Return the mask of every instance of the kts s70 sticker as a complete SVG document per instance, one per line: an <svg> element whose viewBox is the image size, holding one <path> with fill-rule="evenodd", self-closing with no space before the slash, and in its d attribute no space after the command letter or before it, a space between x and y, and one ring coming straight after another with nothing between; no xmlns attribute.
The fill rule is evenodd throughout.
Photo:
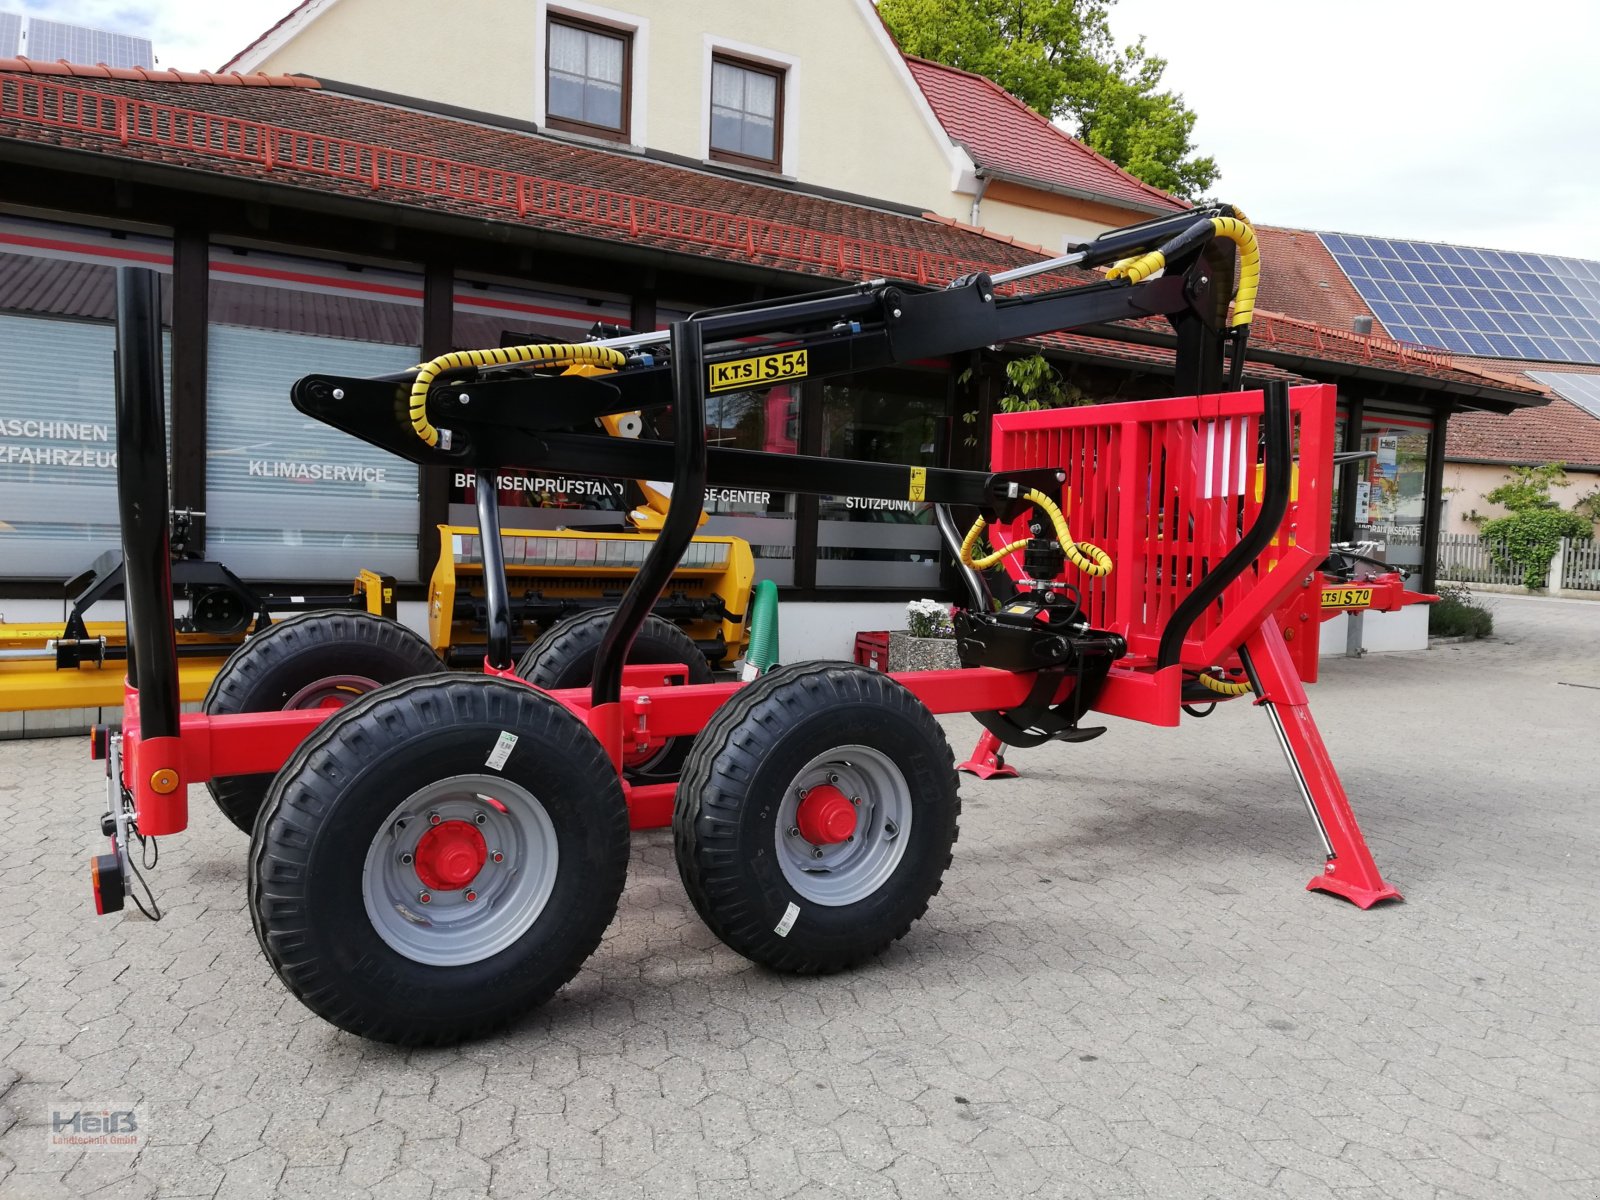
<svg viewBox="0 0 1600 1200"><path fill-rule="evenodd" d="M1369 587L1361 588L1348 587L1344 588L1324 589L1321 598L1321 608L1338 608L1370 605L1373 589Z"/></svg>

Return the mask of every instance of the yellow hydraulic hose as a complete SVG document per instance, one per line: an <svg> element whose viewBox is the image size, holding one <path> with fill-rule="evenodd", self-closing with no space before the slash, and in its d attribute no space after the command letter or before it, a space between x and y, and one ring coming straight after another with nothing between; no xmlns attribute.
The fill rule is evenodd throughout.
<svg viewBox="0 0 1600 1200"><path fill-rule="evenodd" d="M1031 488L1023 497L1049 516L1065 557L1087 575L1098 577L1109 574L1114 565L1109 555L1102 549L1087 542L1078 542L1074 540L1061 509L1046 494ZM961 548L960 559L963 565L979 570L987 569L997 564L1010 554L1026 547L1027 539L1015 541L981 558L973 558L973 551L986 526L984 519L979 517L966 535Z"/></svg>
<svg viewBox="0 0 1600 1200"><path fill-rule="evenodd" d="M1252 228L1240 217L1229 218L1217 217L1212 219L1215 236L1232 241L1238 246L1240 271L1234 297L1232 327L1247 326L1251 321L1260 280L1260 256L1258 244Z"/></svg>
<svg viewBox="0 0 1600 1200"><path fill-rule="evenodd" d="M1198 674L1197 679L1201 686L1219 695L1232 697L1247 694L1252 690L1251 684L1247 682L1229 682L1215 678L1202 671Z"/></svg>
<svg viewBox="0 0 1600 1200"><path fill-rule="evenodd" d="M416 434L431 447L439 443L438 431L427 418L426 403L429 387L441 372L468 367L523 365L560 366L583 365L617 368L626 365L626 356L617 349L591 344L535 344L515 347L454 352L436 358L418 367L409 395L409 416Z"/></svg>
<svg viewBox="0 0 1600 1200"><path fill-rule="evenodd" d="M1231 325L1235 327L1246 326L1251 322L1260 280L1260 252L1253 230L1242 217L1215 217L1211 219L1215 236L1234 242L1239 248L1240 271L1233 301L1234 313ZM1130 283L1139 283L1165 267L1166 261L1161 251L1154 250L1120 261L1108 268L1107 279L1126 277Z"/></svg>
<svg viewBox="0 0 1600 1200"><path fill-rule="evenodd" d="M972 553L986 525L985 519L979 517L968 532L961 547L960 560L963 565L978 570L985 570L1001 562L1008 555L1027 546L1027 539L1022 539L1004 546L981 558L973 558Z"/></svg>

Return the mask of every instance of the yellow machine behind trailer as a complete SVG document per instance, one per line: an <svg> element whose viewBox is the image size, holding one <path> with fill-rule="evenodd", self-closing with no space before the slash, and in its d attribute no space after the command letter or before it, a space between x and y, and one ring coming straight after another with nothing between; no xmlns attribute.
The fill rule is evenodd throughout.
<svg viewBox="0 0 1600 1200"><path fill-rule="evenodd" d="M83 618L99 601L117 598L119 587L104 571L94 572L89 586L80 591L70 582L65 590L77 593L65 622L0 622L0 713L118 707L122 704L128 632L123 621L88 621ZM394 579L362 569L349 596L264 596L239 583L237 590L222 582L191 588L188 615L178 618L177 642L180 701L199 704L224 661L251 635L270 625L279 616L315 608L368 612L382 617L395 615ZM184 558L173 564L175 588L183 588L182 575L191 568L217 569L217 564Z"/></svg>
<svg viewBox="0 0 1600 1200"><path fill-rule="evenodd" d="M650 550L655 534L642 531L593 532L572 530L540 531L507 529L502 535L516 642L526 642L561 619L588 610L613 607ZM754 570L751 545L736 537L702 536L692 541L654 612L682 627L713 668L741 655L748 638L748 613ZM481 551L476 527L440 526L442 550L430 582L428 601L429 643L446 662L466 666L481 659L485 642L486 599Z"/></svg>

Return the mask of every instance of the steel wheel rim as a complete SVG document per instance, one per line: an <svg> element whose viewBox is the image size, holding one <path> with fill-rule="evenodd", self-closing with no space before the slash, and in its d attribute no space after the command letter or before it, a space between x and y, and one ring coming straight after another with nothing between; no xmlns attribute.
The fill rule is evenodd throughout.
<svg viewBox="0 0 1600 1200"><path fill-rule="evenodd" d="M415 962L437 966L460 966L482 961L510 947L530 929L547 906L560 866L556 831L544 806L532 793L503 777L473 774L447 778L418 789L392 810L375 834L362 868L363 903L376 934L392 949ZM482 833L489 856L472 882L452 891L429 891L417 874L415 852L434 815L442 822L457 820L469 821Z"/></svg>
<svg viewBox="0 0 1600 1200"><path fill-rule="evenodd" d="M355 675L335 675L321 678L306 685L293 694L283 705L283 711L307 709L343 707L366 693L376 690L380 685L371 678Z"/></svg>
<svg viewBox="0 0 1600 1200"><path fill-rule="evenodd" d="M903 773L887 755L868 746L846 745L830 749L814 757L793 777L779 806L775 834L778 863L787 882L803 899L822 906L838 907L856 903L874 894L894 873L905 854L914 817L910 789ZM831 784L858 802L856 831L852 841L816 847L797 833L797 816L803 793L822 784Z"/></svg>

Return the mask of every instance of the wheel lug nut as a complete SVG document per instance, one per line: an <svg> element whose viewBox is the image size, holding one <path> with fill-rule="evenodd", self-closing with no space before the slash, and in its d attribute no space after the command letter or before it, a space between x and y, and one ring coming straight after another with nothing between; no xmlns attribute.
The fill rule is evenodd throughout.
<svg viewBox="0 0 1600 1200"><path fill-rule="evenodd" d="M813 850L813 859L821 859L825 853L819 846Z"/></svg>
<svg viewBox="0 0 1600 1200"><path fill-rule="evenodd" d="M495 851L491 856L493 862L498 864L503 862L504 856L502 852Z"/></svg>
<svg viewBox="0 0 1600 1200"><path fill-rule="evenodd" d="M468 890L465 895L465 899L469 902L475 902L477 898L477 892Z"/></svg>
<svg viewBox="0 0 1600 1200"><path fill-rule="evenodd" d="M796 826L791 826L788 832L789 836L794 837L798 837L800 834L800 829Z"/></svg>
<svg viewBox="0 0 1600 1200"><path fill-rule="evenodd" d="M442 820L441 816L436 812L430 813L428 818L430 825L439 825Z"/></svg>
<svg viewBox="0 0 1600 1200"><path fill-rule="evenodd" d="M427 904L431 902L431 893L424 891L419 894L419 901L423 904Z"/></svg>
<svg viewBox="0 0 1600 1200"><path fill-rule="evenodd" d="M800 800L805 800L809 793L809 789L801 788L797 790L797 795Z"/></svg>
<svg viewBox="0 0 1600 1200"><path fill-rule="evenodd" d="M850 797L850 802L855 806L859 806L861 802L859 795Z"/></svg>
<svg viewBox="0 0 1600 1200"><path fill-rule="evenodd" d="M402 853L400 857L400 863L405 866L409 866L413 864L414 860L414 856L410 853Z"/></svg>
<svg viewBox="0 0 1600 1200"><path fill-rule="evenodd" d="M480 826L486 824L487 818L486 814L480 811L481 812L476 813L474 819L475 823Z"/></svg>
<svg viewBox="0 0 1600 1200"><path fill-rule="evenodd" d="M840 778L837 773L831 773L827 776L829 785L837 785Z"/></svg>

